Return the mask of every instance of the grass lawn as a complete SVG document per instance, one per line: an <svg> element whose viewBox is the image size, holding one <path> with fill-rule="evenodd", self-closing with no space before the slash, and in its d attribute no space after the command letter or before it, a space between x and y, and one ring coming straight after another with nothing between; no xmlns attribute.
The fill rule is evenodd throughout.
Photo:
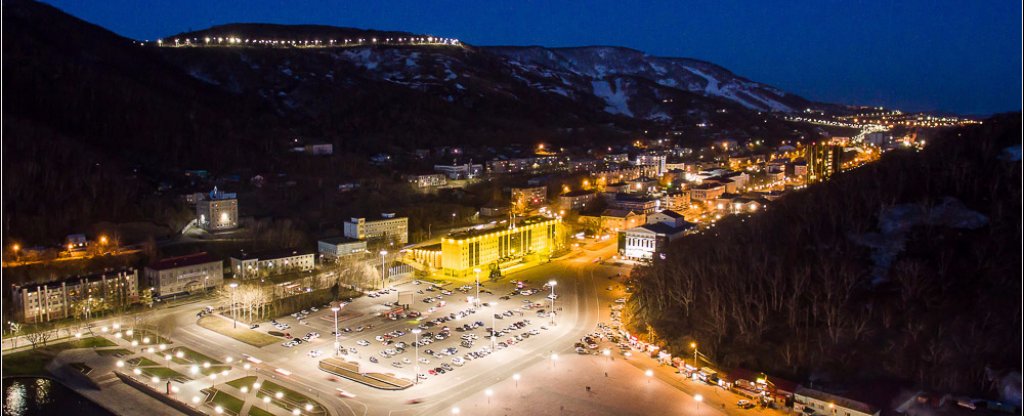
<svg viewBox="0 0 1024 416"><path fill-rule="evenodd" d="M3 359L2 370L4 375L43 375L47 374L45 367L57 353L70 349L108 347L117 345L103 337L88 337L49 345L35 350L27 350L5 355Z"/></svg>
<svg viewBox="0 0 1024 416"><path fill-rule="evenodd" d="M257 376L247 376L230 381L226 383L231 386L239 389L243 386L247 386L251 388L252 384L257 380Z"/></svg>
<svg viewBox="0 0 1024 416"><path fill-rule="evenodd" d="M212 398L209 399L211 406L220 406L226 410L231 412L236 415L239 414L244 403L243 400L237 398L224 392L215 390Z"/></svg>
<svg viewBox="0 0 1024 416"><path fill-rule="evenodd" d="M36 350L28 350L14 353L3 356L2 365L2 371L4 376L13 375L44 375L49 373L45 369L45 365L52 360L53 355Z"/></svg>
<svg viewBox="0 0 1024 416"><path fill-rule="evenodd" d="M229 320L214 316L207 316L200 319L197 323L202 327L229 337L252 346L261 347L273 344L278 342L278 338L248 328L244 323L240 323L237 327L233 327L233 323Z"/></svg>
<svg viewBox="0 0 1024 416"><path fill-rule="evenodd" d="M44 348L55 353L66 350L80 348L95 348L116 346L117 344L105 338L97 336L92 337L87 337L49 345Z"/></svg>
<svg viewBox="0 0 1024 416"><path fill-rule="evenodd" d="M205 375L209 376L211 374L216 374L220 377L220 373L226 370L230 370L231 368L230 366L222 365L212 365L208 368L200 367L200 372Z"/></svg>
<svg viewBox="0 0 1024 416"><path fill-rule="evenodd" d="M154 376L159 377L163 380L171 379L177 381L186 381L190 379L184 375L166 367L151 367L149 368L141 368L142 374L150 378Z"/></svg>
<svg viewBox="0 0 1024 416"><path fill-rule="evenodd" d="M279 392L283 393L284 402L292 406L287 406L275 399L274 403L286 410L290 411L296 407L302 407L308 403L314 406L314 413L321 413L323 410L319 403L305 395L279 385L270 381L263 381L261 388L264 392L269 392L272 396Z"/></svg>
<svg viewBox="0 0 1024 416"><path fill-rule="evenodd" d="M248 414L250 416L275 416L271 413L266 411L261 408L255 406L251 406L249 411Z"/></svg>
<svg viewBox="0 0 1024 416"><path fill-rule="evenodd" d="M143 357L138 357L140 358L136 358L126 361L131 366L139 366L143 367L148 366L155 366L159 365L159 364L147 358Z"/></svg>
<svg viewBox="0 0 1024 416"><path fill-rule="evenodd" d="M98 355L105 356L112 356L121 357L133 354L131 351L123 348L117 348L119 349L98 350L96 351Z"/></svg>
<svg viewBox="0 0 1024 416"><path fill-rule="evenodd" d="M147 331L143 330L134 330L131 337L126 336L123 338L129 341L137 341L141 345L148 345L155 346L161 344L169 344L173 343L169 339L162 337L156 335ZM149 338L149 343L145 344L144 342L147 337Z"/></svg>
<svg viewBox="0 0 1024 416"><path fill-rule="evenodd" d="M179 364L191 364L193 363L201 365L206 362L208 362L212 365L217 364L221 364L222 362L192 350L186 347L178 347L168 350L168 353L173 356L172 361ZM176 356L179 351L184 355L181 359Z"/></svg>

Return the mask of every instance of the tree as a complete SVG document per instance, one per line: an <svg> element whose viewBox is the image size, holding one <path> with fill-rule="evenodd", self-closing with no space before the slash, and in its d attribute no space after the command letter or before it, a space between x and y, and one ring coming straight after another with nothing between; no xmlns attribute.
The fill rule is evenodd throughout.
<svg viewBox="0 0 1024 416"><path fill-rule="evenodd" d="M39 344L46 345L46 342L54 336L56 332L51 324L46 323L36 325L33 330L25 335L26 339L31 343L33 349L39 348Z"/></svg>

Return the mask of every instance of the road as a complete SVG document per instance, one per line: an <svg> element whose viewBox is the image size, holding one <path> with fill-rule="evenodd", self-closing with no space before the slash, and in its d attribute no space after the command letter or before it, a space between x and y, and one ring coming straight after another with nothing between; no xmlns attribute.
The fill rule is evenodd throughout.
<svg viewBox="0 0 1024 416"><path fill-rule="evenodd" d="M607 277L626 270L595 262L596 257L609 258L614 254L614 245L608 244L595 250L582 249L565 258L512 273L495 283L482 282L484 290L491 290L494 294L480 294L483 302L497 301L499 312L523 306L521 295L504 301L496 299L514 287L510 282L520 280L527 282L527 287L539 288L550 280L556 280L556 308L562 308L552 327L546 318L540 318L532 311L495 321L498 328L520 319L530 319L532 324L523 330L546 327L540 334L483 358L471 361L444 375L430 376L420 384L403 391L383 391L333 377L317 368L320 359L333 353L333 314L328 310L317 311L304 321L308 326L301 325L294 318L286 317L278 320L292 325L289 331L295 337L315 330L322 335L319 339L289 349L277 344L258 349L197 326L195 315L204 304L176 308L160 319L173 321L175 329L170 339L213 357L247 354L263 360L258 371L268 377L274 377L273 368L284 368L292 373L285 382L319 400L340 415L418 415L435 414L463 398L479 393L493 384L527 368L547 362L552 352L563 354L571 353L571 345L584 334L594 329L602 314L601 296ZM361 297L345 307L345 319L338 323L341 328L373 325L372 329L359 333L345 333L341 340L344 348L355 347L360 354L344 358L359 360L362 367L412 378L411 368L392 369L389 363L415 354L411 347L401 356L385 359L377 354L380 364L372 364L366 359L383 348L373 337L397 329L409 330L416 323L411 321L389 321L375 315L386 308L381 303L393 301L398 297L393 293L379 298ZM429 358L433 367L443 361L424 354L425 349L439 350L451 346L459 347L458 357L469 350L458 346L462 332L453 332L450 338L420 348L420 356ZM446 306L424 317L428 319L471 307L456 290L453 295L445 297ZM491 327L490 307L485 306L457 324L483 320L485 327ZM480 336L471 351L490 343L483 328L472 331ZM549 309L546 291L528 297ZM405 283L397 288L403 291L421 290L427 286ZM338 386L353 394L355 398L345 399L333 394ZM430 305L417 300L412 308L425 312ZM314 348L324 355L316 359L306 356ZM354 342L361 339L369 340L372 346L360 347ZM398 340L411 343L413 335L409 333ZM412 405L404 404L413 399L423 399L422 403Z"/></svg>

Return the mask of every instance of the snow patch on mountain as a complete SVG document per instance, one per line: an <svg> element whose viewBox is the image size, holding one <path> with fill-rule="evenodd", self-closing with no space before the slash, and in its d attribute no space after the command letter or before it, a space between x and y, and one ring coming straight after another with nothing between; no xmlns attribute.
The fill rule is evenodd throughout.
<svg viewBox="0 0 1024 416"><path fill-rule="evenodd" d="M622 87L621 79L616 77L614 90L609 82L604 80L598 81L592 81L592 89L594 95L604 100L606 104L605 111L612 114L619 114L633 117L633 113L629 110L628 102L629 98Z"/></svg>

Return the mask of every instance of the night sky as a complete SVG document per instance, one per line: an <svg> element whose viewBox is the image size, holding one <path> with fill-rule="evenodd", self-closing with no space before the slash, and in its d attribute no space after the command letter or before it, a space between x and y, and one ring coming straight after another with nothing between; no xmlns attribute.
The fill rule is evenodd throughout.
<svg viewBox="0 0 1024 416"><path fill-rule="evenodd" d="M555 46L611 45L636 48L654 55L689 57L717 63L746 78L767 83L812 100L980 115L1021 109L1021 2L1013 1L898 0L865 2L847 1L631 1L599 0L574 2L552 1L356 1L332 2L321 0L270 1L235 1L185 0L155 4L134 0L61 0L49 2L69 13L128 37L146 40L225 23L250 22L329 25L406 31L458 38L474 45L532 45Z"/></svg>

